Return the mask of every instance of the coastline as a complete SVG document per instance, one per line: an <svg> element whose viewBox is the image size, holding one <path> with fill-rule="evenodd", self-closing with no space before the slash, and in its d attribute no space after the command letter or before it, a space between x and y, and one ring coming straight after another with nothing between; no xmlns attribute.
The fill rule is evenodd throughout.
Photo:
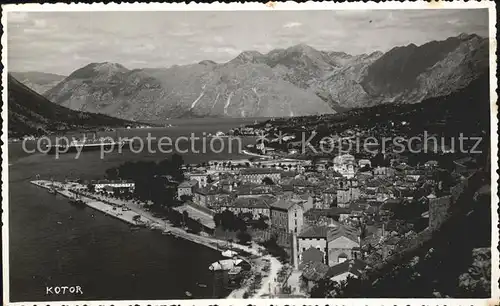
<svg viewBox="0 0 500 306"><path fill-rule="evenodd" d="M86 205L105 214L113 217L134 226L143 225L151 229L163 229L165 233L168 233L173 235L216 250L219 250L216 243L224 241L217 241L208 237L187 233L182 229L174 227L164 220L153 216L148 212L135 207L131 207L131 203L127 203L127 201L116 200L115 205L125 205L130 210L117 209L113 209L113 204L107 203L108 201L81 193L80 198ZM49 190L51 189L52 183L57 193L69 199L74 199L75 197L73 192L65 188L63 183L53 182L41 180L30 181L31 184ZM136 223L132 218L137 215L141 216Z"/></svg>
<svg viewBox="0 0 500 306"><path fill-rule="evenodd" d="M272 159L273 157L265 155L262 155L255 153L250 152L246 150L242 150L242 154L243 153L250 156L263 158Z"/></svg>
<svg viewBox="0 0 500 306"><path fill-rule="evenodd" d="M220 252L224 250L228 242L210 237L188 233L184 229L172 226L169 222L160 218L153 216L151 212L146 211L137 204L130 201L111 199L105 199L101 196L97 196L81 191L78 198L87 206L134 226L142 226L155 230L161 230L166 234L193 242ZM252 297L257 298L265 294L268 289L275 281L278 272L282 265L279 260L269 255L264 256L262 252L264 248L254 243L250 246L246 246L231 242L231 250L247 252L258 259L237 255L242 259L250 263L253 270L255 266L251 263L255 260L269 260L270 264L269 274L264 277L261 285ZM59 194L69 199L76 199L75 194L66 184L59 182L53 182L46 180L34 180L29 183L47 190L55 190L56 194ZM238 298L242 298L249 286L249 282L243 282L240 288L237 288L230 292L226 299ZM139 218L133 219L139 214ZM126 206L126 210L122 209Z"/></svg>

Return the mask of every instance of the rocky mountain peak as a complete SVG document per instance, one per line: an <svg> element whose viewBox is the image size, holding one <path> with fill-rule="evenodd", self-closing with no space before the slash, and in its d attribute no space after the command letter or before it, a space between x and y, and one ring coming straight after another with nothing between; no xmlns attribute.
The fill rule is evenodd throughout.
<svg viewBox="0 0 500 306"><path fill-rule="evenodd" d="M311 53L320 52L308 45L303 43L301 43L290 47L286 49L289 52L294 52L309 53L309 54Z"/></svg>
<svg viewBox="0 0 500 306"><path fill-rule="evenodd" d="M91 63L73 72L68 78L73 79L82 79L93 78L98 76L103 77L110 77L117 74L124 73L130 71L122 65L118 63L106 62L101 62L99 63Z"/></svg>
<svg viewBox="0 0 500 306"><path fill-rule="evenodd" d="M203 60L201 61L197 64L208 66L213 66L217 65L217 63L211 60Z"/></svg>
<svg viewBox="0 0 500 306"><path fill-rule="evenodd" d="M261 53L257 51L253 50L247 50L249 51L244 51L237 56L237 57L230 61L230 63L236 63L240 64L245 63L265 63L266 59L266 57Z"/></svg>
<svg viewBox="0 0 500 306"><path fill-rule="evenodd" d="M464 41L469 40L475 38L482 38L476 34L461 33L456 37L460 40Z"/></svg>

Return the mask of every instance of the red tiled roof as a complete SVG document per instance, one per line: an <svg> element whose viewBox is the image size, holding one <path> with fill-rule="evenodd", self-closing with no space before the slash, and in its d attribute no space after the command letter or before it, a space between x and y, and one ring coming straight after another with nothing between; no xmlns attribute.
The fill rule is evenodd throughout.
<svg viewBox="0 0 500 306"><path fill-rule="evenodd" d="M226 204L225 206L230 207L251 208L270 208L270 204L274 199L273 197L261 196L262 197L252 198L238 198L235 200Z"/></svg>
<svg viewBox="0 0 500 306"><path fill-rule="evenodd" d="M196 180L192 180L190 181L186 181L182 182L179 186L179 188L190 188L194 186L198 183Z"/></svg>
<svg viewBox="0 0 500 306"><path fill-rule="evenodd" d="M281 173L281 171L276 169L268 168L245 168L240 171L240 174L244 175L253 174L266 174L277 173Z"/></svg>
<svg viewBox="0 0 500 306"><path fill-rule="evenodd" d="M279 199L273 203L271 205L272 208L275 208L288 211L290 208L296 204L300 204L300 202L296 200L284 198L281 198Z"/></svg>
<svg viewBox="0 0 500 306"><path fill-rule="evenodd" d="M304 228L298 236L300 238L322 238L326 239L327 237L328 232L329 228L326 226L316 226L315 225Z"/></svg>
<svg viewBox="0 0 500 306"><path fill-rule="evenodd" d="M359 242L358 237L359 237L357 229L348 226L342 225L341 226L335 227L330 228L328 232L327 239L328 242L332 241L340 237L345 237L353 241L358 243Z"/></svg>
<svg viewBox="0 0 500 306"><path fill-rule="evenodd" d="M303 271L302 276L306 279L314 281L317 281L325 277L325 276L329 269L328 266L320 262L308 262L303 265L302 269Z"/></svg>

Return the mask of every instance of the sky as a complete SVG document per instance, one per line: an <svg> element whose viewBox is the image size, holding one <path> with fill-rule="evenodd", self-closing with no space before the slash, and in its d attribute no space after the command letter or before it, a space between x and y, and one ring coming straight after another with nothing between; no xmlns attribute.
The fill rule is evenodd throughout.
<svg viewBox="0 0 500 306"><path fill-rule="evenodd" d="M275 48L286 48L300 43L309 45L319 50L332 51L342 51L353 55L378 51L386 52L394 47L413 43L420 45L433 40L441 40L464 33L472 33L488 37L488 9L442 9L437 10L383 10L267 11L201 11L139 12L135 11L105 12L8 12L7 19L8 66L10 71L38 71L68 75L73 71L92 62L117 62L130 69L188 64L208 59L218 62L229 61L243 51L254 50L266 53Z"/></svg>

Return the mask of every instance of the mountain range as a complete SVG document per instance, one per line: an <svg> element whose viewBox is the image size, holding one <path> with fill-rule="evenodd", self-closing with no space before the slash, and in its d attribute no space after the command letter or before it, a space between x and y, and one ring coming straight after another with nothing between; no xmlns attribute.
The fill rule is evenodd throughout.
<svg viewBox="0 0 500 306"><path fill-rule="evenodd" d="M10 74L8 76L8 133L9 137L21 137L27 135L44 135L59 131L61 132L65 131L81 129L92 129L106 127L122 127L133 123L116 118L101 114L97 114L71 110L65 107L53 103L21 83Z"/></svg>
<svg viewBox="0 0 500 306"><path fill-rule="evenodd" d="M366 107L387 103L415 103L427 98L446 95L465 87L488 69L488 39L472 34L463 34L441 41L433 41L420 46L412 44L394 48L385 53L375 52L370 54L352 55L342 52L320 51L302 43L285 49L277 49L265 54L255 51L245 51L227 63L217 63L207 60L194 64L161 68L129 69L118 63L92 63L75 71L43 94L48 100L72 109L106 114L132 120L162 120L181 117L279 117L333 113L353 108ZM24 83L29 86L35 81L28 79Z"/></svg>

